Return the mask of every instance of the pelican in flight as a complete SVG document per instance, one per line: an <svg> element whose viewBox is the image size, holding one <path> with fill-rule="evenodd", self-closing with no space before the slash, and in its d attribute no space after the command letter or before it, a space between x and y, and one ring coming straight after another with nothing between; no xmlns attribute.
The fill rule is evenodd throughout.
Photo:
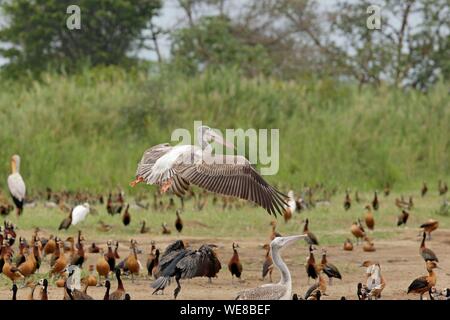
<svg viewBox="0 0 450 320"><path fill-rule="evenodd" d="M289 270L283 260L281 259L280 252L283 248L300 239L306 237L306 235L293 235L295 236L277 237L270 243L271 253L273 264L277 267L281 274L281 279L279 283L275 284L266 284L256 288L242 291L238 293L236 300L292 300L292 282Z"/></svg>
<svg viewBox="0 0 450 320"><path fill-rule="evenodd" d="M192 184L212 192L228 196L232 196L251 201L262 207L270 214L281 214L287 204L285 200L287 197L266 182L251 165L245 157L238 155L212 155L210 142L216 142L229 148L234 148L233 144L226 141L212 129L206 126L200 126L197 130L198 146L190 145L183 145L171 146L167 143L157 145L145 151L138 165L136 173L136 179L129 184L133 187L139 182L161 186L161 192L165 192L170 188L176 195L183 196L191 183Z"/></svg>
<svg viewBox="0 0 450 320"><path fill-rule="evenodd" d="M20 173L20 155L13 155L11 159L11 169L12 173L8 177L7 182L9 190L17 210L17 215L21 214L23 210L23 206L26 192L26 188L25 183Z"/></svg>

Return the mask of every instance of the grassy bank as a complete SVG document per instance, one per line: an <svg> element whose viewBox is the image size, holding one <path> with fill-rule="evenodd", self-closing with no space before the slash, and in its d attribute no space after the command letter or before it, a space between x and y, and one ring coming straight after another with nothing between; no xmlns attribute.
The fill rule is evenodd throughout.
<svg viewBox="0 0 450 320"><path fill-rule="evenodd" d="M200 120L214 128L279 128L281 137L280 168L279 175L267 179L280 184L296 186L321 181L342 187L355 186L365 189L380 188L387 182L399 189L417 189L423 180L433 183L450 177L450 102L447 85L439 84L426 95L416 92L404 92L388 88L358 90L352 86L337 85L331 81L301 82L284 82L272 79L243 79L234 71L205 74L196 78L189 78L174 74L160 75L132 74L114 69L91 70L76 76L46 75L43 82L21 83L4 83L0 95L0 126L1 130L0 169L4 178L0 179L0 188L4 188L11 154L18 153L23 157L22 171L31 191L47 187L100 190L125 185L133 178L136 163L146 148L156 143L169 142L172 130L181 127L192 130L194 120Z"/></svg>

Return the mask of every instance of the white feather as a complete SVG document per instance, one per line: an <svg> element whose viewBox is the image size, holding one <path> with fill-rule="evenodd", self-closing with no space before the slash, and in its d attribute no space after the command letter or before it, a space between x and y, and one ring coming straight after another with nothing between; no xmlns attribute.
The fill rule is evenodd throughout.
<svg viewBox="0 0 450 320"><path fill-rule="evenodd" d="M72 213L72 225L76 225L77 224L85 219L90 210L89 204L88 203L84 203L86 204L76 206L73 210Z"/></svg>
<svg viewBox="0 0 450 320"><path fill-rule="evenodd" d="M152 167L150 176L146 180L148 184L153 184L164 181L172 177L173 173L173 167L178 160L182 157L184 161L185 160L189 159L193 149L197 149L197 147L190 145L182 145L174 147L168 152L158 159Z"/></svg>
<svg viewBox="0 0 450 320"><path fill-rule="evenodd" d="M24 181L20 174L21 173L16 172L8 176L8 177L7 181L10 192L14 197L20 201L21 201L25 198L26 190L25 182Z"/></svg>

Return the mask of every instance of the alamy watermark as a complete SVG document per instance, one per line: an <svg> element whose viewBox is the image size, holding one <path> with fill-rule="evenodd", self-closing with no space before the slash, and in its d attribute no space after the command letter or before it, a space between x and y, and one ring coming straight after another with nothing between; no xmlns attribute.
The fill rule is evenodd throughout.
<svg viewBox="0 0 450 320"><path fill-rule="evenodd" d="M81 10L79 6L77 5L71 5L67 7L66 12L69 16L66 20L66 25L69 30L80 30L81 28Z"/></svg>
<svg viewBox="0 0 450 320"><path fill-rule="evenodd" d="M369 15L366 21L366 25L369 30L381 30L381 7L377 5L371 5L367 8L366 13L369 14Z"/></svg>
<svg viewBox="0 0 450 320"><path fill-rule="evenodd" d="M209 132L201 121L194 121L194 138L188 129L184 128L178 128L173 131L171 135L171 142L176 142L180 145L190 145L201 144L204 153L208 153L201 159L205 162L211 161L215 163L230 164L242 164L248 160L252 165L260 164L260 173L263 175L274 175L278 173L279 167L279 129L259 129L249 128L245 130L240 128L225 129L225 134L214 128L213 132ZM202 157L203 152L201 156L197 154L195 158L191 159L185 159L185 161L191 160L194 161L198 160L197 156ZM213 158L208 156L212 154L216 155ZM220 141L224 143L213 143ZM239 155L243 157L233 157Z"/></svg>

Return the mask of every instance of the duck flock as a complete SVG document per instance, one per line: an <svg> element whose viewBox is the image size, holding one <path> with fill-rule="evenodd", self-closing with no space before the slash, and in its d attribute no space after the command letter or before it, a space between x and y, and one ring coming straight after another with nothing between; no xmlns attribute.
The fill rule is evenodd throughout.
<svg viewBox="0 0 450 320"><path fill-rule="evenodd" d="M181 217L186 201L193 201L194 209L203 210L210 201L215 209L239 209L249 205L263 207L269 214L282 215L287 224L293 215L328 203L338 190L326 190L322 185L306 186L297 199L292 190L285 195L266 182L243 157L235 156L231 162L208 161L205 157L213 157L208 151L209 142L214 141L232 147L230 143L222 140L207 127L200 127L199 147L193 146L172 147L165 143L146 150L137 167L135 180L131 182L132 188L140 183L155 184L160 188L153 194L153 206L138 197L132 205L126 203L124 193L103 195L84 192L54 191L50 188L32 197L27 195L25 181L20 173L21 158L17 155L11 157L11 173L7 179L10 197L0 190L0 213L5 219L0 228L0 271L12 290L12 300L17 299L17 290L29 290L28 299L49 300L49 285L61 288L65 300L90 300L89 287L104 286L104 300L125 300L133 298L133 293L127 290L122 280L124 276L133 283L144 273L149 283L149 295L165 294L164 290L175 281L173 297L178 298L182 288L182 280L205 276L211 283L223 266L217 254L217 245L207 242L194 249L187 241L178 239L162 249L153 240L145 265L138 259L142 252L136 239L129 239L129 254L121 258L118 251L119 241L112 239L103 247L93 242L86 244L86 238L81 230L64 239L57 235L58 231L75 229L90 214L97 214L97 208L104 206L108 214L120 216L124 226L130 225L132 209L176 212L174 227L178 233L182 232L184 223ZM236 292L236 299L255 300L319 300L327 295L327 287L332 285L332 278L341 279L346 276L333 264L328 261L327 250L320 247L321 260L316 261L315 255L319 249L319 240L311 230L309 219L305 219L303 229L298 235L281 235L277 230L277 220L272 220L269 241L261 247L265 250L261 267L262 280L268 278L269 283L253 288ZM448 288L438 288L435 269L440 267L438 257L427 245L440 222L430 218L421 225L421 241L419 253L423 260L424 274L412 280L405 292L432 299L450 299ZM375 212L380 208L379 195L376 191L372 201L365 206L365 215L350 225L342 250L351 251L360 244L364 252L376 252L372 232L375 227ZM49 208L58 208L68 214L48 236L37 226L29 239L19 233L20 221L27 216L27 208L39 205ZM363 280L355 285L355 291L341 299L380 299L387 285L380 262L368 259L360 264L366 271ZM306 258L304 275L310 284L305 294L294 293L290 271L282 256L282 250L301 239L307 243L309 254ZM243 270L238 243L229 243L231 250L227 266L232 281L240 281ZM399 210L397 226L406 225L415 205L412 197L406 200L402 197L394 200ZM348 211L353 204L364 202L356 191L352 198L348 189L344 197L343 208ZM446 182L438 181L438 193L445 198L442 210L448 210L449 205L445 199L448 189ZM113 227L100 220L96 229L100 232L109 232ZM139 233L145 236L149 231L149 227L143 219ZM161 234L171 234L171 227L164 222L161 226ZM281 280L277 283L272 282L273 269L279 270ZM6 219L14 210L17 217L17 226ZM97 255L96 264L86 265L88 255ZM429 191L425 182L421 190L422 199ZM384 195L389 196L391 186L385 185ZM321 192L325 195L321 199L317 195ZM118 283L112 287L112 281Z"/></svg>

